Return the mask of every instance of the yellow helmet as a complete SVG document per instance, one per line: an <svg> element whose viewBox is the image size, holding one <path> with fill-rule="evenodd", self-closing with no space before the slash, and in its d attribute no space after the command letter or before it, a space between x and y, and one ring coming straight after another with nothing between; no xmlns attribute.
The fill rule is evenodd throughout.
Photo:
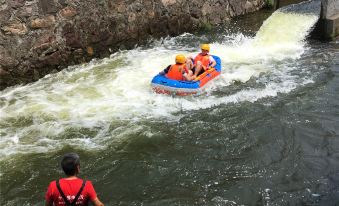
<svg viewBox="0 0 339 206"><path fill-rule="evenodd" d="M186 60L186 57L184 55L180 54L175 57L175 62L180 64L184 64Z"/></svg>
<svg viewBox="0 0 339 206"><path fill-rule="evenodd" d="M208 44L201 44L201 47L200 45L201 50L211 51L210 50L210 45Z"/></svg>

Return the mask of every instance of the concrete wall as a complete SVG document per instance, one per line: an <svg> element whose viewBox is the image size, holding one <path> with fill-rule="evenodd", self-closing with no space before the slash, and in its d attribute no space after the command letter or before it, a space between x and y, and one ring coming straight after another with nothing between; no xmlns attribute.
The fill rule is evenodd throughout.
<svg viewBox="0 0 339 206"><path fill-rule="evenodd" d="M327 19L331 18L331 17L339 14L339 0L322 0L324 7L324 12L325 16L323 16Z"/></svg>
<svg viewBox="0 0 339 206"><path fill-rule="evenodd" d="M274 8L275 10L282 7L292 4L294 4L302 2L303 1L307 1L305 0L274 0Z"/></svg>
<svg viewBox="0 0 339 206"><path fill-rule="evenodd" d="M321 18L318 24L319 28L318 29L320 32L320 37L324 39L332 40L338 38L339 38L339 0L322 0L322 11Z"/></svg>

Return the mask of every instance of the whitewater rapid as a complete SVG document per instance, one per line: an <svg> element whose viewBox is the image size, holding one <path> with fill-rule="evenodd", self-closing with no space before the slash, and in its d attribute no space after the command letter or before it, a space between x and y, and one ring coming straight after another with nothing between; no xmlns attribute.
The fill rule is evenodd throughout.
<svg viewBox="0 0 339 206"><path fill-rule="evenodd" d="M240 33L236 34L219 34L225 36L223 41L211 42L211 53L222 58L222 74L206 88L206 92L199 96L183 97L176 97L153 93L150 86L150 82L153 76L173 62L175 55L181 53L188 56L198 50L199 43L204 41L204 37L200 37L187 33L177 37L167 38L153 42L147 47L140 47L127 51L120 51L104 59L97 59L85 64L70 67L58 73L48 75L37 82L22 86L12 87L0 92L0 155L2 159L14 154L48 152L57 150L67 145L84 149L99 149L105 146L106 142L121 138L130 133L144 131L143 126L137 123L141 121L176 121L189 112L216 107L230 103L255 102L263 98L274 97L282 93L288 93L294 89L306 84L312 83L312 76L302 79L295 75L295 68L288 62L297 60L307 49L305 38L312 27L318 19L318 15L287 13L278 11L265 21L255 37L246 36ZM236 82L244 83L254 78L258 85L265 85L251 88L245 88L226 95L220 95ZM189 41L197 42L193 45L184 43Z"/></svg>

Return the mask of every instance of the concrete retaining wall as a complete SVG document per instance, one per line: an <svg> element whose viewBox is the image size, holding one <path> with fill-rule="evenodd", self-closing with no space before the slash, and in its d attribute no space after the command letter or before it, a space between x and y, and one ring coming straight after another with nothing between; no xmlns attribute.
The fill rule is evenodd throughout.
<svg viewBox="0 0 339 206"><path fill-rule="evenodd" d="M275 10L282 7L292 4L301 3L299 2L307 1L305 0L274 0L274 8Z"/></svg>
<svg viewBox="0 0 339 206"><path fill-rule="evenodd" d="M327 19L328 19L339 14L339 0L322 0L324 6L323 10L324 8L324 15L323 17Z"/></svg>
<svg viewBox="0 0 339 206"><path fill-rule="evenodd" d="M339 0L322 0L322 21L320 25L321 29L323 30L322 37L326 39L332 39L339 38Z"/></svg>

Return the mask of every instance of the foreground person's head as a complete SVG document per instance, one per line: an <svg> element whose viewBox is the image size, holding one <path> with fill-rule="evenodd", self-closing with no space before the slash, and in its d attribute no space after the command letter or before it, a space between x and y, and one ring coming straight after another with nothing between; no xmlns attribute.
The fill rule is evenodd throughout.
<svg viewBox="0 0 339 206"><path fill-rule="evenodd" d="M64 155L61 162L61 166L64 172L67 176L73 176L78 174L80 170L80 158L78 154L74 153L68 153Z"/></svg>

